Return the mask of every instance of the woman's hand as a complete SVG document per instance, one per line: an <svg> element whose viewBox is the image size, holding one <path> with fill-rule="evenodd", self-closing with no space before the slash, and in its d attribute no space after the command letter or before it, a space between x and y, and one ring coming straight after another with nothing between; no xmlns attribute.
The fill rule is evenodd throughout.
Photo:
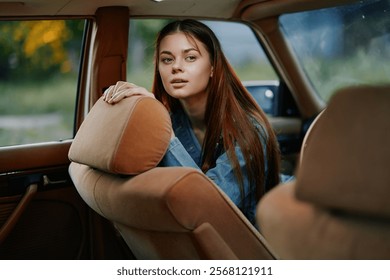
<svg viewBox="0 0 390 280"><path fill-rule="evenodd" d="M103 100L107 102L107 103L114 104L119 102L123 99L134 95L142 95L155 98L154 94L149 92L145 88L137 86L135 84L122 81L118 81L116 84L111 86L107 89L105 91L103 95Z"/></svg>

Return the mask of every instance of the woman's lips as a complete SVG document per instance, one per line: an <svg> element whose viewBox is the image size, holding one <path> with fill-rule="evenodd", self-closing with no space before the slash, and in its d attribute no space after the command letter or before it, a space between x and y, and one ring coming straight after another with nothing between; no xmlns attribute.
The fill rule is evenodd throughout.
<svg viewBox="0 0 390 280"><path fill-rule="evenodd" d="M186 83L187 81L188 80L180 79L174 79L170 81L172 82L170 83Z"/></svg>
<svg viewBox="0 0 390 280"><path fill-rule="evenodd" d="M185 85L188 81L183 79L175 79L171 80L171 85L174 87L181 87Z"/></svg>

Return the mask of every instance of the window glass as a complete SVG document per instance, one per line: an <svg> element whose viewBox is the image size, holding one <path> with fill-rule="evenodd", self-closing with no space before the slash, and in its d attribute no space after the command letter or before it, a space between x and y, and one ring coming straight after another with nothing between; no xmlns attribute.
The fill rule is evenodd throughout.
<svg viewBox="0 0 390 280"><path fill-rule="evenodd" d="M278 80L277 76L275 72L253 32L249 27L243 24L230 22L206 21L205 22L214 32L218 38L222 46L224 53L234 68L240 78L243 82L257 80Z"/></svg>
<svg viewBox="0 0 390 280"><path fill-rule="evenodd" d="M137 84L151 90L153 80L154 64L153 66L154 48L154 43L160 29L169 22L169 20L163 19L132 19L130 20L128 62L127 65L127 81Z"/></svg>
<svg viewBox="0 0 390 280"><path fill-rule="evenodd" d="M84 25L84 20L33 20L31 21L0 21L0 94L1 98L0 109L0 146L6 146L68 139L73 137L73 129L81 44Z"/></svg>
<svg viewBox="0 0 390 280"><path fill-rule="evenodd" d="M250 28L244 24L227 22L213 21L204 21L215 33L219 40L226 56L240 78L263 108L267 112L273 111L273 101L274 95L272 91L278 84L279 80L274 70L266 56L259 42ZM132 19L130 23L128 74L127 80L151 90L153 79L154 63L153 59L154 51L154 44L158 31L170 20L144 19Z"/></svg>
<svg viewBox="0 0 390 280"><path fill-rule="evenodd" d="M281 26L288 41L312 84L322 99L328 101L333 92L342 87L361 84L381 84L390 82L390 46L390 0L370 0L368 1L360 1L355 4L333 8L283 15L280 19Z"/></svg>

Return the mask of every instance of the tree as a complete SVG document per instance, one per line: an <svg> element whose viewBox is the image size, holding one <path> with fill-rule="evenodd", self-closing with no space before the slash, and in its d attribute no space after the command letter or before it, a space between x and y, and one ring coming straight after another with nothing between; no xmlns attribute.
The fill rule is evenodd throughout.
<svg viewBox="0 0 390 280"><path fill-rule="evenodd" d="M79 54L81 45L73 46L75 41L80 43L83 30L84 21L77 20L73 21L55 20L35 20L33 21L8 21L0 23L0 61L0 80L11 79L15 76L35 79L46 78L52 74L59 71L63 73L71 72L75 68L74 61L74 56Z"/></svg>

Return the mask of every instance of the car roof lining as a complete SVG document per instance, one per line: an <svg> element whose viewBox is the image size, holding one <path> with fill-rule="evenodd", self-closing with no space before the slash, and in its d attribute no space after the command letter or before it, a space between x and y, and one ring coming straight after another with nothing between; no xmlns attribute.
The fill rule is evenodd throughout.
<svg viewBox="0 0 390 280"><path fill-rule="evenodd" d="M244 20L252 21L255 20L278 16L285 13L290 13L308 10L330 7L334 6L343 5L357 1L355 0L332 0L324 1L302 0L280 0L278 1L265 1L248 6L241 11L240 17Z"/></svg>
<svg viewBox="0 0 390 280"><path fill-rule="evenodd" d="M130 16L137 17L176 17L179 15L183 17L200 17L212 19L235 19L254 20L273 16L283 13L343 4L357 1L351 0L329 0L325 1L311 0L231 0L227 1L213 0L165 0L161 2L150 0L117 0L113 1L99 0L89 1L91 0L26 0L22 1L0 1L0 17L16 17L25 16L29 17L48 16L93 16L98 8L109 6L121 6L128 7Z"/></svg>
<svg viewBox="0 0 390 280"><path fill-rule="evenodd" d="M112 6L124 6L129 8L130 15L141 16L166 16L181 15L184 17L189 17L203 15L210 18L230 18L234 13L241 0L218 1L202 0L172 0L161 2L138 0L118 0L114 1L96 0L92 1L88 0L26 0L22 1L12 1L0 2L0 16L19 16L23 15L28 16L82 16L94 15L96 11L99 7Z"/></svg>

